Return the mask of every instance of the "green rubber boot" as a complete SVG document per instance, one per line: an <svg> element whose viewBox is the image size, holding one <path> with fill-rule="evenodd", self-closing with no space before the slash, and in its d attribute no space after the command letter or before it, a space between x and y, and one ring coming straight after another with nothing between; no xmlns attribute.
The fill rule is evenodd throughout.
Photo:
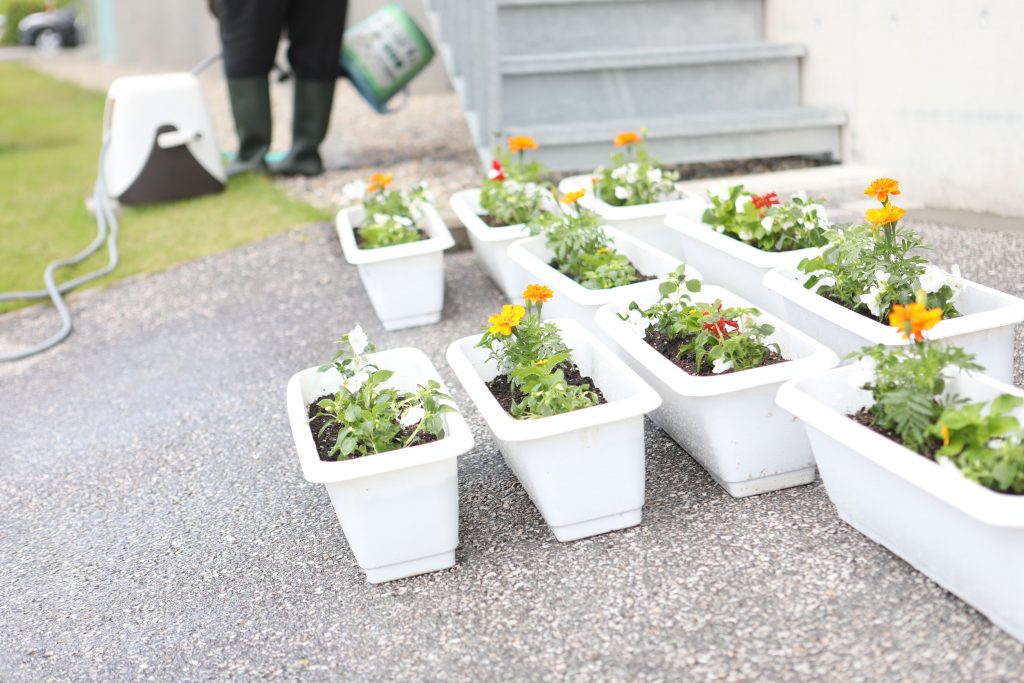
<svg viewBox="0 0 1024 683"><path fill-rule="evenodd" d="M227 82L232 111L239 143L239 148L236 158L227 166L226 173L230 176L249 171L268 172L264 157L270 147L272 128L269 88L267 77L260 77L228 79Z"/></svg>
<svg viewBox="0 0 1024 683"><path fill-rule="evenodd" d="M276 174L313 176L321 174L324 169L318 149L326 136L329 124L336 81L316 81L297 79L294 82L294 99L291 149L281 161L270 165L270 171Z"/></svg>

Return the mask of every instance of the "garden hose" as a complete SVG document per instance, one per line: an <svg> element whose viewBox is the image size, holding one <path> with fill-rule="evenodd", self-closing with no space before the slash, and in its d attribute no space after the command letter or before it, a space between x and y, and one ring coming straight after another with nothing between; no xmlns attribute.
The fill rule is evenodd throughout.
<svg viewBox="0 0 1024 683"><path fill-rule="evenodd" d="M30 300L50 298L62 322L58 332L46 339L27 348L12 352L0 353L0 361L14 361L32 356L52 348L69 336L73 327L71 315L62 295L83 284L101 277L113 271L119 262L117 239L119 224L106 190L103 170L109 139L105 139L102 144L99 161L99 170L93 192L93 197L97 226L97 236L83 251L72 257L56 260L47 265L43 275L45 289L0 293L0 301ZM80 263L100 249L106 243L109 255L107 266L57 285L54 274L57 270Z"/></svg>

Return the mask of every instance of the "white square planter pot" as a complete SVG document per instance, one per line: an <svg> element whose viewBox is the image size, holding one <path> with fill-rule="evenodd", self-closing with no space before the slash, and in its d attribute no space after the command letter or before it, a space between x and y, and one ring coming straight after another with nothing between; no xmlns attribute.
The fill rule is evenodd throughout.
<svg viewBox="0 0 1024 683"><path fill-rule="evenodd" d="M597 212L608 225L621 230L677 258L683 259L683 252L678 236L665 225L665 217L670 214L681 214L699 222L707 203L697 196L685 196L678 199L633 206L614 206L605 202L594 195L593 190L592 175L582 175L565 178L560 182L559 189L563 194L580 189L586 189L587 193L580 201L582 205Z"/></svg>
<svg viewBox="0 0 1024 683"><path fill-rule="evenodd" d="M362 249L357 245L354 229L364 218L364 209L360 206L341 210L337 215L336 227L346 261L355 265L375 311L385 329L392 330L435 323L440 320L444 301L444 276L443 251L454 246L454 240L440 216L431 205L423 208L426 225L419 226L430 236L427 240L373 249Z"/></svg>
<svg viewBox="0 0 1024 683"><path fill-rule="evenodd" d="M479 217L485 213L480 203L480 188L458 191L453 194L449 201L454 212L467 230L471 247L484 266L487 273L509 299L516 300L520 298L527 284L521 270L508 260L507 249L512 242L530 235L523 223L501 227L492 227L483 222Z"/></svg>
<svg viewBox="0 0 1024 683"><path fill-rule="evenodd" d="M777 328L770 341L778 343L788 362L722 375L694 376L685 372L645 342L641 331L618 318L617 313L624 312L629 303L620 301L601 307L595 321L613 341L621 356L662 398L662 405L650 414L651 418L696 460L733 497L743 497L809 483L815 478L814 460L803 427L774 404L778 387L790 379L834 367L839 359L829 349L771 315L764 314L761 319ZM721 299L726 306L750 306L749 302L721 288L708 286L698 296L703 300ZM660 298L654 291L635 300L645 308Z"/></svg>
<svg viewBox="0 0 1024 683"><path fill-rule="evenodd" d="M945 339L975 355L987 374L1001 381L1012 382L1014 342L1014 326L1024 320L1024 300L970 281L956 303L962 316L941 321L928 333L929 339ZM864 346L880 344L899 345L908 343L897 329L868 318L831 301L803 287L806 275L793 268L778 268L765 274L764 285L782 297L784 311L782 317L791 324L829 347L842 358Z"/></svg>
<svg viewBox="0 0 1024 683"><path fill-rule="evenodd" d="M585 376L591 376L609 403L536 420L518 420L507 414L484 384L497 376L496 365L487 361L488 351L474 347L480 339L478 334L455 341L447 351L446 359L487 424L502 455L559 541L570 541L640 524L645 496L645 452L643 414L659 406L659 396L610 351L573 320L554 319L572 352L572 358Z"/></svg>
<svg viewBox="0 0 1024 683"><path fill-rule="evenodd" d="M721 286L751 302L762 310L782 317L784 310L781 295L765 287L764 278L767 272L775 268L784 267L795 268L800 261L817 253L819 248L809 248L784 252L767 252L715 231L711 226L702 222L700 213L696 219L681 213L668 215L665 220L667 229L672 230L681 246L683 260L703 273L706 283Z"/></svg>
<svg viewBox="0 0 1024 683"><path fill-rule="evenodd" d="M841 518L865 535L891 550L937 583L969 603L1018 640L1024 640L1024 593L1021 589L1021 578L1024 574L1024 497L998 493L983 487L899 445L846 417L871 402L870 392L850 387L848 377L855 369L846 367L787 383L779 390L778 404L804 421L826 490ZM1024 397L1021 390L983 376L963 376L951 382L949 390L977 403L1005 392ZM1017 410L1017 418L1024 418L1024 411Z"/></svg>
<svg viewBox="0 0 1024 683"><path fill-rule="evenodd" d="M646 292L657 291L657 281L647 281L604 290L587 289L548 264L555 257L546 244L546 238L541 235L514 242L508 249L509 258L521 268L528 281L549 286L556 295L544 305L545 314L554 317L565 317L573 319L600 337L603 333L594 322L594 316L598 308L613 301L629 300ZM618 252L628 257L640 273L662 279L679 267L681 261L632 236L612 228L606 228L607 235ZM701 274L695 269L687 266L685 273L688 278L701 279Z"/></svg>
<svg viewBox="0 0 1024 683"><path fill-rule="evenodd" d="M451 567L455 562L455 550L458 543L458 505L457 456L473 448L473 436L461 415L454 413L444 415L446 437L435 442L340 462L320 461L307 419L308 406L320 396L338 391L342 377L333 369L321 373L314 367L295 374L287 385L287 411L302 471L308 481L325 485L348 543L370 583L379 583ZM368 355L372 363L396 372L386 385L409 391L431 379L441 381L437 371L422 351L412 348L401 348Z"/></svg>

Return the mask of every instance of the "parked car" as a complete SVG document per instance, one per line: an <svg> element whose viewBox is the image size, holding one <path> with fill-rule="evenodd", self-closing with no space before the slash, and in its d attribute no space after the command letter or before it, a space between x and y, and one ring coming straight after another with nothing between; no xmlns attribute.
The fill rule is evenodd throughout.
<svg viewBox="0 0 1024 683"><path fill-rule="evenodd" d="M21 44L25 45L34 46L41 51L48 52L54 52L63 48L78 46L80 37L80 28L74 7L66 7L56 10L33 13L24 17L18 25Z"/></svg>

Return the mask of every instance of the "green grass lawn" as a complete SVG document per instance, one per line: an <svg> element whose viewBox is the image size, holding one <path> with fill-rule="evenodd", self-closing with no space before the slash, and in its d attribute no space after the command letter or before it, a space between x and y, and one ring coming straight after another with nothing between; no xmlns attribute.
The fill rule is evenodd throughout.
<svg viewBox="0 0 1024 683"><path fill-rule="evenodd" d="M52 79L19 65L0 63L0 291L43 288L42 273L48 261L78 253L95 235L95 220L85 209L84 199L90 195L97 171L105 96ZM107 283L130 275L160 270L201 256L226 250L294 227L328 218L324 212L289 198L266 178L252 175L232 179L226 192L189 200L129 209L120 213L120 266L111 274L89 285ZM102 250L82 265L57 272L61 281L106 263L106 250ZM27 304L21 303L0 303L0 313Z"/></svg>

